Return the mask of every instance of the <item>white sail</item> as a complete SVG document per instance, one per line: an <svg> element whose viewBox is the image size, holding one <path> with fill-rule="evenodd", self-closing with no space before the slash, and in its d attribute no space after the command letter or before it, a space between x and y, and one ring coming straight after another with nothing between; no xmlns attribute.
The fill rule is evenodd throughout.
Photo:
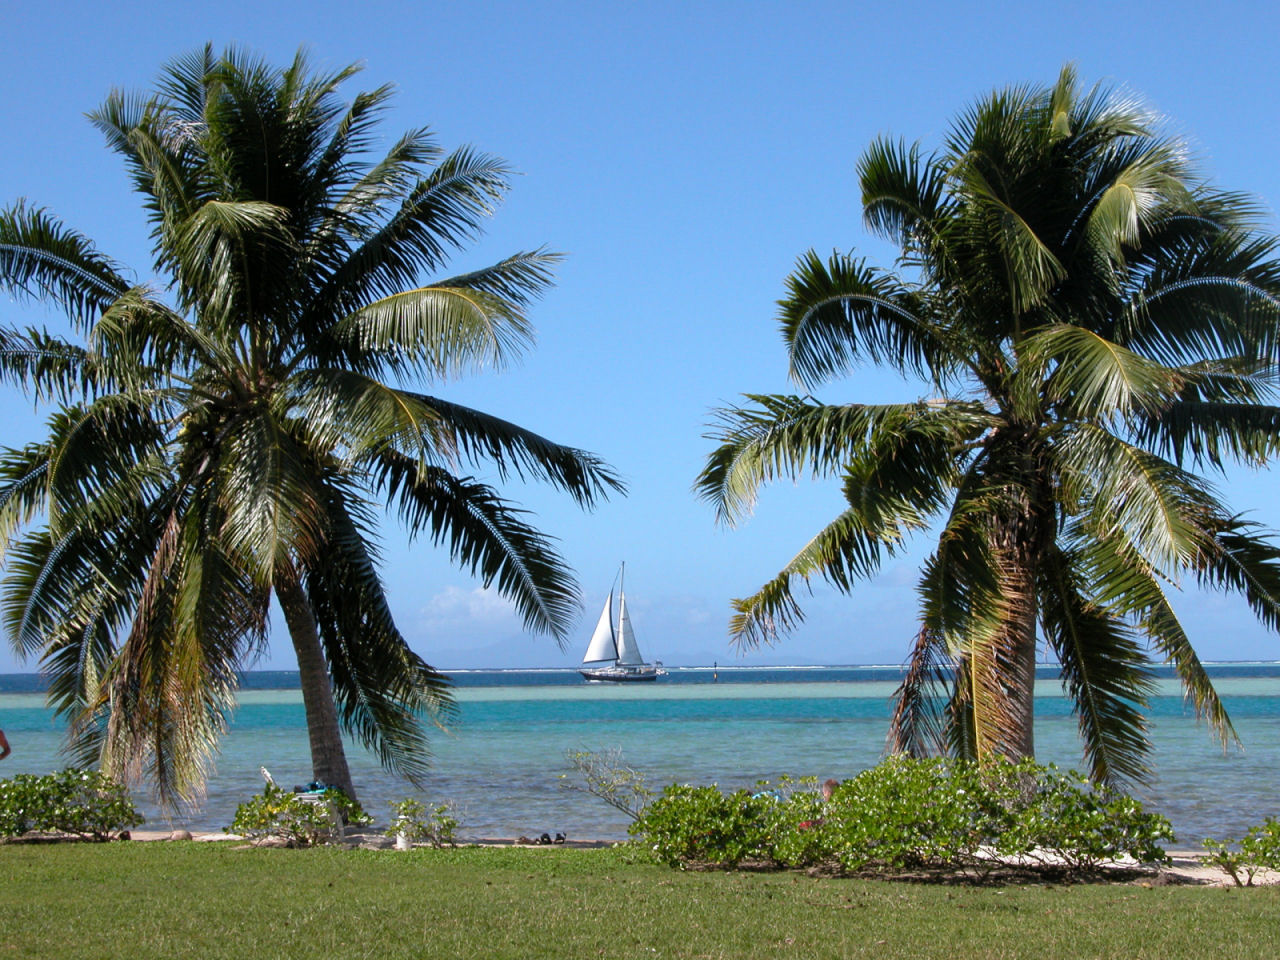
<svg viewBox="0 0 1280 960"><path fill-rule="evenodd" d="M617 661L619 665L636 665L643 664L643 658L638 648L627 611L625 594L621 594L618 632L617 641Z"/></svg>
<svg viewBox="0 0 1280 960"><path fill-rule="evenodd" d="M623 565L615 582L619 599L619 616L616 631L612 617L613 590L611 589L589 644L579 673L589 682L613 682L652 681L668 674L661 662L645 663L639 650L631 624L626 602L624 585L625 565Z"/></svg>
<svg viewBox="0 0 1280 960"><path fill-rule="evenodd" d="M583 660L585 663L617 659L618 653L615 642L612 618L612 603L613 595L611 591L607 599Z"/></svg>

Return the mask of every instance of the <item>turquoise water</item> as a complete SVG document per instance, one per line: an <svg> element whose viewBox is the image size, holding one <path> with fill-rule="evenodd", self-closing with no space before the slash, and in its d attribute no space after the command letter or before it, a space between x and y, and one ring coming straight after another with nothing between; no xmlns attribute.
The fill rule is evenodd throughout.
<svg viewBox="0 0 1280 960"><path fill-rule="evenodd" d="M569 771L565 751L616 749L656 787L669 782L717 782L728 789L782 776L848 777L882 758L897 668L725 669L684 669L657 683L620 687L582 683L572 671L472 671L455 674L458 718L451 730L433 735L434 768L423 792L383 772L371 755L352 743L347 750L365 808L385 822L389 803L408 795L459 805L464 836L497 837L562 831L575 838L621 839L627 819L600 801L566 789L558 778ZM1165 679L1150 711L1156 781L1138 795L1171 819L1181 843L1196 846L1204 836L1236 835L1268 815L1280 815L1280 664L1215 667L1217 683L1245 748L1223 751L1184 706L1177 685ZM245 689L218 756L205 801L198 811L168 819L139 796L151 829L183 824L196 829L220 828L229 823L237 803L260 789L262 765L285 786L311 779L300 694L294 689ZM0 677L0 722L14 749L0 775L58 769L62 731L38 692L8 692L34 688L29 678ZM1043 678L1038 685L1036 741L1039 758L1066 766L1080 765L1074 719L1056 681ZM294 682L295 677L251 675L247 687Z"/></svg>

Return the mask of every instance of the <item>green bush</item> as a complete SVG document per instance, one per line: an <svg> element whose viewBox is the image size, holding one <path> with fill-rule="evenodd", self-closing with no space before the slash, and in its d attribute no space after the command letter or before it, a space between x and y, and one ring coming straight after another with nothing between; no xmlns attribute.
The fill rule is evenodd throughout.
<svg viewBox="0 0 1280 960"><path fill-rule="evenodd" d="M693 863L732 867L745 860L766 856L771 847L770 828L779 800L762 792L753 793L744 789L725 796L716 786L669 785L662 793L629 828L631 834L644 837L659 860L673 866Z"/></svg>
<svg viewBox="0 0 1280 960"><path fill-rule="evenodd" d="M268 781L263 792L238 806L233 821L228 830L258 843L273 839L283 840L287 845L301 847L341 839L344 823L367 824L373 822L359 805L338 788L328 788L316 794L301 794L286 790Z"/></svg>
<svg viewBox="0 0 1280 960"><path fill-rule="evenodd" d="M773 804L769 812L769 834L771 842L769 857L781 866L803 867L829 859L837 823L830 815L830 808L816 791L793 792L781 802Z"/></svg>
<svg viewBox="0 0 1280 960"><path fill-rule="evenodd" d="M987 812L975 767L939 759L919 760L896 756L840 785L833 794L827 815L832 846L827 856L849 872L870 869L896 871L963 864L972 860L984 838L984 816Z"/></svg>
<svg viewBox="0 0 1280 960"><path fill-rule="evenodd" d="M14 837L30 832L65 833L85 840L106 841L145 821L136 810L125 788L99 772L68 768L63 771L42 776L22 774L8 780L0 780L0 837Z"/></svg>
<svg viewBox="0 0 1280 960"><path fill-rule="evenodd" d="M405 836L412 842L428 842L434 847L455 846L458 822L453 805L448 803L437 804L429 811L423 803L415 799L407 798L392 804L392 819L385 833L390 837Z"/></svg>
<svg viewBox="0 0 1280 960"><path fill-rule="evenodd" d="M717 787L670 786L632 827L632 834L651 847L658 859L671 865L706 864L731 867L747 859L792 867L825 864L849 872L900 872L908 870L962 870L982 873L1004 866L1080 871L1128 857L1143 863L1168 860L1160 844L1173 838L1167 819L1144 811L1136 800L1049 767L998 762L983 766L946 760L894 757L838 786L828 802L812 791L780 792L741 790L725 796Z"/></svg>
<svg viewBox="0 0 1280 960"><path fill-rule="evenodd" d="M1091 783L1073 771L1064 775L1054 768L1025 763L999 765L983 773L987 793L1000 807L1004 815L997 814L996 829L989 830L994 851L1004 862L1037 862L1045 866L1064 866L1070 869L1090 869L1127 857L1144 864L1169 861L1161 844L1173 841L1172 827L1164 816L1145 812L1140 802L1128 795Z"/></svg>
<svg viewBox="0 0 1280 960"><path fill-rule="evenodd" d="M1258 870L1280 871L1280 820L1270 817L1260 825L1253 826L1240 840L1217 841L1212 838L1205 838L1203 842L1209 853L1200 861L1223 868L1238 886L1252 886ZM1242 872L1248 880L1242 883L1241 876Z"/></svg>

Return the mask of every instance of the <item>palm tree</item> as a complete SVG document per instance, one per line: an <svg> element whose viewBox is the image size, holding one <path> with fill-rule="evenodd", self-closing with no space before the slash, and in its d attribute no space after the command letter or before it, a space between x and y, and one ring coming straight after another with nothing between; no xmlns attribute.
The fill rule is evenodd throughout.
<svg viewBox="0 0 1280 960"><path fill-rule="evenodd" d="M1064 689L1074 703L1088 767L1097 781L1141 780L1146 774L1143 708L1152 686L1152 659L1171 662L1192 702L1227 744L1234 735L1229 718L1169 602L1165 587L1189 576L1209 588L1239 592L1268 627L1280 624L1280 551L1256 526L1233 514L1199 473L1236 459L1257 465L1275 451L1280 412L1273 405L1280 264L1249 200L1199 183L1183 144L1160 134L1153 115L1101 88L1084 92L1068 67L1052 88L1017 88L991 94L959 117L937 155L886 138L874 142L859 163L865 222L901 248L901 274L887 273L849 255L805 255L790 278L780 317L793 380L811 390L869 360L928 382L929 398L909 404L828 404L807 396L749 396L747 405L719 411L711 438L719 442L696 483L723 523L736 524L749 510L762 483L809 474L840 478L845 503L839 517L815 535L757 594L735 601L730 635L745 646L773 640L803 620L792 586L817 575L846 593L919 530L935 529L939 539L919 578L920 625L892 721L889 748L919 753L949 750L968 757L1031 756L1037 625L1061 665Z"/></svg>
<svg viewBox="0 0 1280 960"><path fill-rule="evenodd" d="M43 210L20 202L0 215L0 280L7 289L58 305L85 340L82 346L41 331L0 330L4 374L42 399L61 401L45 441L0 456L0 541L4 548L3 617L17 651L40 657L57 711L69 719L71 752L120 776L148 770L162 800L197 797L242 669L264 648L271 596L279 602L298 660L316 779L353 792L339 728L374 750L387 768L419 780L429 760L423 722L448 719L447 680L411 650L394 623L378 574L377 513L386 508L514 602L527 627L563 639L578 607L576 582L551 542L489 484L463 471L484 463L502 480L514 476L548 482L588 508L622 485L603 461L497 418L406 387L508 362L532 341L526 307L549 283L558 256L540 249L424 285L470 239L508 188L508 167L466 147L444 155L426 129L410 130L373 162L366 155L391 89L383 86L343 104L336 91L357 69L313 73L302 53L280 70L232 48L218 57L208 48L168 63L153 97L114 94L90 117L127 164L152 226L154 269L172 297L131 282L95 246Z"/></svg>

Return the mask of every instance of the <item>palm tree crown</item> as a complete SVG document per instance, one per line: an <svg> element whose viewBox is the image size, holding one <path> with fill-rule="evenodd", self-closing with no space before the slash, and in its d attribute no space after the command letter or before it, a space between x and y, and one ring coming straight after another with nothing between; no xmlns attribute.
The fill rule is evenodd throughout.
<svg viewBox="0 0 1280 960"><path fill-rule="evenodd" d="M541 250L516 254L494 265L423 285L470 239L508 189L508 167L466 147L445 155L425 128L408 131L381 158L366 158L391 88L381 87L344 103L336 92L356 68L316 74L302 55L280 70L232 48L219 57L209 48L169 63L153 97L114 94L90 117L127 164L151 222L155 268L171 297L132 283L88 241L42 210L20 202L0 215L0 281L7 289L58 304L85 339L83 347L38 331L0 330L4 375L42 397L64 401L43 441L0 458L0 540L5 548L4 619L17 650L40 657L77 753L120 775L146 765L163 798L195 796L242 670L263 647L270 596L279 601L299 660L316 778L351 790L339 725L377 752L385 765L413 779L422 776L428 756L422 722L449 710L445 679L411 650L396 627L377 573L377 512L387 508L513 600L528 627L563 639L577 607L577 585L550 542L492 488L459 468L486 462L501 479L513 475L549 482L588 508L622 485L600 459L483 413L404 387L508 362L533 340L525 308L549 283L557 255Z"/></svg>
<svg viewBox="0 0 1280 960"><path fill-rule="evenodd" d="M1073 699L1091 775L1101 781L1141 780L1147 748L1142 708L1152 685L1152 657L1172 663L1198 711L1227 742L1231 723L1166 596L1165 586L1189 574L1208 587L1239 592L1267 626L1280 622L1280 553L1256 528L1229 511L1195 468L1220 468L1228 457L1257 465L1274 452L1280 413L1273 405L1279 271L1273 238L1260 234L1250 201L1200 184L1182 143L1160 135L1153 115L1103 89L1082 91L1069 67L1052 88L1017 88L991 94L959 117L939 154L883 139L873 143L858 165L866 224L901 247L901 275L884 272L848 255L802 257L779 306L792 377L805 388L821 384L868 360L927 380L933 397L917 403L831 405L804 396L751 396L749 406L720 411L711 455L696 485L724 522L735 523L750 509L761 483L811 472L841 478L845 509L755 595L736 601L731 633L746 645L771 640L803 619L791 592L794 579L820 575L844 591L896 552L912 531L935 528L939 539L919 582L920 626L891 726L890 748L919 752L949 749L968 756L1031 755L1037 625L1061 665L1064 688Z"/></svg>

